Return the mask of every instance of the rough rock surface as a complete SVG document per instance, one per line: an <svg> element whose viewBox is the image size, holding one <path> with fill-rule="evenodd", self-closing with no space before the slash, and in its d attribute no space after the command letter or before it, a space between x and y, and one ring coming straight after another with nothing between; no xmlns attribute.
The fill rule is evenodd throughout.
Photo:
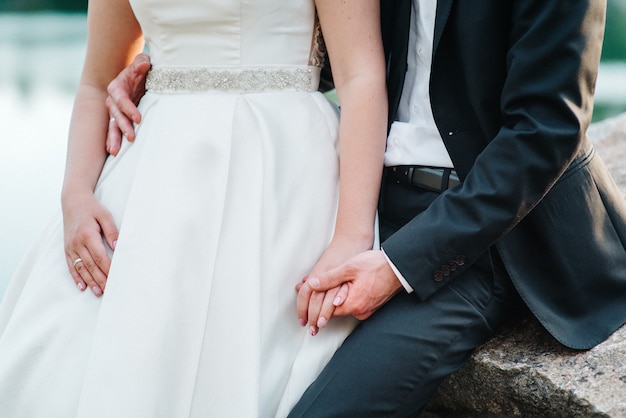
<svg viewBox="0 0 626 418"><path fill-rule="evenodd" d="M614 333L607 341L588 351L576 351L567 349L554 341L535 319L527 318L510 325L480 348L476 352L464 367L444 381L427 408L424 418L491 418L518 417L531 418L626 417L626 326ZM589 132L598 153L605 162L623 193L626 197L626 113L619 116L591 125Z"/></svg>
<svg viewBox="0 0 626 418"><path fill-rule="evenodd" d="M626 112L621 115L592 124L588 132L594 143L597 151L604 161L625 196L626 196Z"/></svg>
<svg viewBox="0 0 626 418"><path fill-rule="evenodd" d="M526 319L508 327L478 350L467 364L443 384L429 406L433 417L520 417L565 418L626 417L626 328L621 328L606 341L593 349L581 352L567 349L553 340L534 319Z"/></svg>

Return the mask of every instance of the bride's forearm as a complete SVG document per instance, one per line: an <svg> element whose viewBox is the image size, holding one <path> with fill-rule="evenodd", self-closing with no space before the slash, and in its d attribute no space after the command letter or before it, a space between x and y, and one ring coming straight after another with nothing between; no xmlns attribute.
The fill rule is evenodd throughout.
<svg viewBox="0 0 626 418"><path fill-rule="evenodd" d="M81 85L78 89L70 124L64 183L63 181L62 200L64 204L78 193L93 192L107 154L105 148L105 139L108 121L108 114L104 105L106 94L104 90L88 85Z"/></svg>
<svg viewBox="0 0 626 418"><path fill-rule="evenodd" d="M369 249L374 238L374 222L381 180L386 136L386 90L375 74L353 79L343 85L341 94L342 106L340 133L340 187L339 204L335 235L341 235L365 244L369 243Z"/></svg>
<svg viewBox="0 0 626 418"><path fill-rule="evenodd" d="M376 0L346 0L339 2L331 0L315 0L330 60L341 108L339 139L340 143L340 188L338 213L334 237L347 238L356 244L371 247L374 237L374 221L382 172L387 122L387 98L385 86L385 66L380 25L380 3Z"/></svg>

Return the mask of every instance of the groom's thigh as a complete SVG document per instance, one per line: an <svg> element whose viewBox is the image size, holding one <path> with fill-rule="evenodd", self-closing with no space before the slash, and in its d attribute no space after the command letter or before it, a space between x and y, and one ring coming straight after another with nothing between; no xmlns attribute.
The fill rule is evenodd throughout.
<svg viewBox="0 0 626 418"><path fill-rule="evenodd" d="M289 417L376 417L380 416L413 417L419 413L444 377L458 369L468 358L476 347L492 335L495 328L508 317L514 290L507 275L486 271L479 267L474 267L422 303L415 296L404 293L399 294L367 320L360 324L339 349L317 379L307 390Z"/></svg>

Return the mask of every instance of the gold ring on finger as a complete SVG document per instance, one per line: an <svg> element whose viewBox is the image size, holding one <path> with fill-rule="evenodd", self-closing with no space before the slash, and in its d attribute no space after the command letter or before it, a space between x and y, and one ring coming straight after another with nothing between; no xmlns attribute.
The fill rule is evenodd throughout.
<svg viewBox="0 0 626 418"><path fill-rule="evenodd" d="M76 265L83 262L83 260L79 257L77 258L73 261L74 268L75 266L76 268Z"/></svg>

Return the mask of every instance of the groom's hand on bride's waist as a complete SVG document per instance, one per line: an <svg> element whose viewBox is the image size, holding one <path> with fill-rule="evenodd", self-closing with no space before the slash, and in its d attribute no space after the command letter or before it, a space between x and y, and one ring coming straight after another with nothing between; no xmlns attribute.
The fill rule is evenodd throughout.
<svg viewBox="0 0 626 418"><path fill-rule="evenodd" d="M145 82L147 74L151 67L149 55L145 54L139 54L134 60L132 64L125 68L107 87L108 96L105 102L109 112L110 118L106 142L106 150L112 155L117 155L121 146L122 134L131 142L135 139L134 123L138 124L141 120L141 115L136 106L145 93Z"/></svg>

